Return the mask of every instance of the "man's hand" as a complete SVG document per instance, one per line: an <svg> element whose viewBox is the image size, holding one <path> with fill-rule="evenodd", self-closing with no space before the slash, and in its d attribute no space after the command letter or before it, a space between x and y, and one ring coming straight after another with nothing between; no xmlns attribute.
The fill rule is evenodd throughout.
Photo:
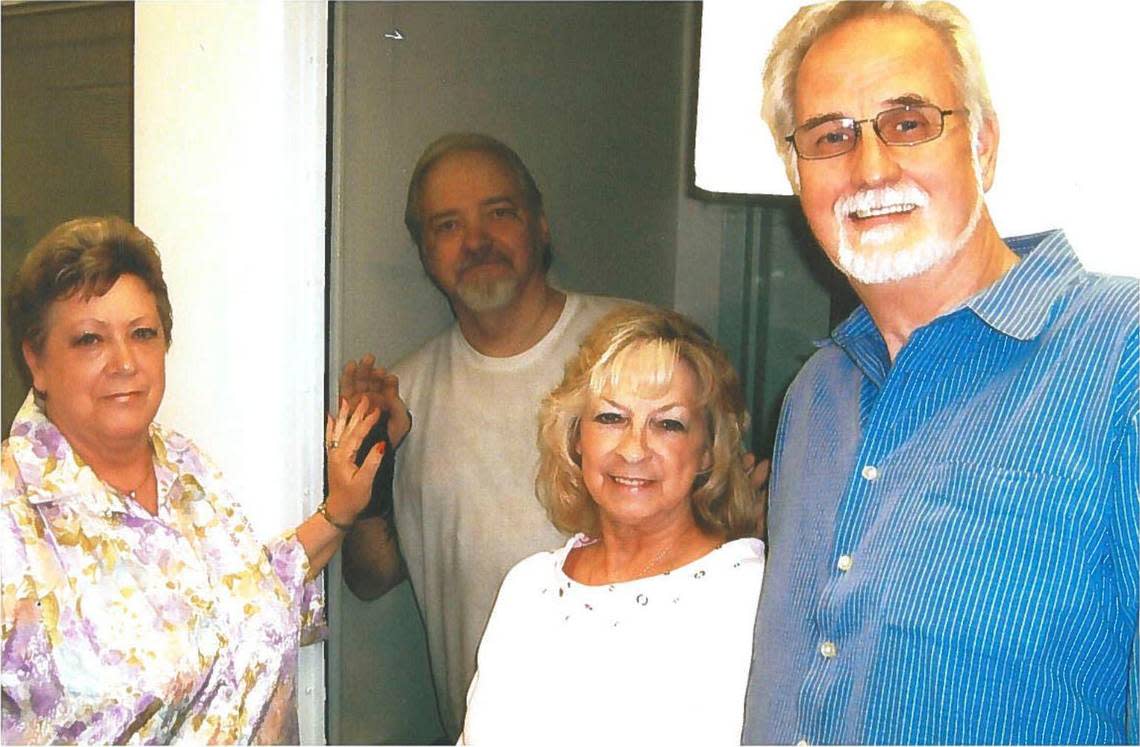
<svg viewBox="0 0 1140 747"><path fill-rule="evenodd" d="M411 428L411 417L406 405L400 397L398 378L381 367L376 367L374 355L367 354L358 361L350 361L345 365L339 380L340 397L347 400L350 408L354 408L361 397L368 397L371 407L388 414L387 431L388 439L394 449L400 444Z"/></svg>
<svg viewBox="0 0 1140 747"><path fill-rule="evenodd" d="M770 460L766 459L758 461L753 453L745 453L743 460L745 471L748 475L758 509L758 516L756 530L756 536L762 539L766 539L766 523L768 488L768 483L771 465Z"/></svg>

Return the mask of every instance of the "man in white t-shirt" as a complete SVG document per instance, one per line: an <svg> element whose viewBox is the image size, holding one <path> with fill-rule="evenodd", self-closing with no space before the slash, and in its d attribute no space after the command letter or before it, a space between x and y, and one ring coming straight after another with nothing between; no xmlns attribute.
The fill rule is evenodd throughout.
<svg viewBox="0 0 1140 747"><path fill-rule="evenodd" d="M388 439L396 449L391 516L370 516L357 521L346 539L343 569L347 585L361 599L374 599L409 577L425 621L433 676L446 734L454 740L463 722L466 692L474 671L476 649L502 578L515 563L536 551L553 549L564 543L534 496L538 401L562 379L563 367L593 323L622 301L559 291L546 281L551 259L550 232L537 184L517 154L501 142L483 135L464 133L444 136L430 145L414 167L404 219L429 277L449 301L457 322L388 372L374 367L371 356L347 365L341 380L342 395L368 391L388 413Z"/></svg>

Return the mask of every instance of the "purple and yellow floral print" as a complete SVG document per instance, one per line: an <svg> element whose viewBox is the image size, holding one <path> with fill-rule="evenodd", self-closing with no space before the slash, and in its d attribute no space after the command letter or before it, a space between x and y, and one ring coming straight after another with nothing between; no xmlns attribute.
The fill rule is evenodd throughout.
<svg viewBox="0 0 1140 747"><path fill-rule="evenodd" d="M4 743L147 743L179 741L222 743L297 742L296 671L298 646L324 638L324 608L319 578L305 582L309 568L304 549L291 533L266 544L259 540L222 483L221 474L191 441L154 423L151 430L160 500L154 516L102 483L75 453L29 393L3 446L0 524L0 582L2 586L2 735Z"/></svg>

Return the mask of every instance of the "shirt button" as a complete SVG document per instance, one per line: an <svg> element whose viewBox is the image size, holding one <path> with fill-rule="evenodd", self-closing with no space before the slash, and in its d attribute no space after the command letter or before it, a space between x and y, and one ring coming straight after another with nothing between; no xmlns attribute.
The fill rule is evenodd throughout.
<svg viewBox="0 0 1140 747"><path fill-rule="evenodd" d="M837 561L837 567L840 571L845 572L849 571L853 564L853 560L850 556L845 554L839 557Z"/></svg>
<svg viewBox="0 0 1140 747"><path fill-rule="evenodd" d="M835 657L837 653L837 649L834 643L830 641L824 641L820 646L820 654L825 658L829 659Z"/></svg>
<svg viewBox="0 0 1140 747"><path fill-rule="evenodd" d="M875 481L879 475L879 470L873 465L866 465L861 469L861 474L864 479L868 481Z"/></svg>

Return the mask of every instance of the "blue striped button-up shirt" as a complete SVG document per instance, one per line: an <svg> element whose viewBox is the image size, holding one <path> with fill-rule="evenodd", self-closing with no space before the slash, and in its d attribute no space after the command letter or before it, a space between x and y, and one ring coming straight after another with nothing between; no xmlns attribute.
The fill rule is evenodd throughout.
<svg viewBox="0 0 1140 747"><path fill-rule="evenodd" d="M758 612L743 739L746 743L1113 742L1136 739L1138 650L1138 347L1140 288L1135 280L1086 273L1060 231L1007 241L1023 260L997 283L914 333L891 365L884 342L864 308L858 309L804 366L787 395L777 436L770 501L768 566Z"/></svg>

